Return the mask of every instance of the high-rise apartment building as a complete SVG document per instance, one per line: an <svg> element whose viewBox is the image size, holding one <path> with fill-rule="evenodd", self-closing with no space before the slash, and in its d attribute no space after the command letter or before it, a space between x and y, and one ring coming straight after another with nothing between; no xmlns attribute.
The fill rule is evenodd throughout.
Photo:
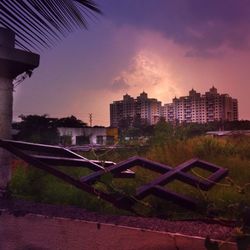
<svg viewBox="0 0 250 250"><path fill-rule="evenodd" d="M113 102L110 106L110 126L119 128L121 121L126 122L128 126L132 126L137 117L151 125L156 124L162 116L168 122L204 123L223 120L231 121L238 120L238 101L227 94L219 94L216 88L212 87L209 91L202 95L203 94L198 93L193 89L189 91L189 95L178 98L174 98L172 103L161 105L161 102L154 98L148 98L147 94L143 91L136 99L127 94L123 96L123 100Z"/></svg>
<svg viewBox="0 0 250 250"><path fill-rule="evenodd" d="M148 98L147 93L143 92L136 98L131 97L127 94L123 96L123 100L118 101L114 101L110 106L110 125L113 127L119 127L122 122L126 122L128 126L132 126L135 119L139 117L143 121L151 125L156 124L159 120L161 116L161 102L154 98Z"/></svg>
<svg viewBox="0 0 250 250"><path fill-rule="evenodd" d="M191 123L189 122L204 123L216 121L231 121L238 120L238 101L227 94L219 94L216 88L212 87L209 91L202 95L194 90L193 89L190 91L188 96L184 96L179 98L174 98L173 103L164 105L162 115L166 121L183 123L184 122Z"/></svg>

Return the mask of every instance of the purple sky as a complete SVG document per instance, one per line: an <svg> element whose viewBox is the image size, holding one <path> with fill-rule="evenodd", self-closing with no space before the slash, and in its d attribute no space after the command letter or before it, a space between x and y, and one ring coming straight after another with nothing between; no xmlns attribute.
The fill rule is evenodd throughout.
<svg viewBox="0 0 250 250"><path fill-rule="evenodd" d="M250 29L250 1L245 0L114 0L96 0L104 14L93 20L89 20L89 30L76 32L72 34L55 47L41 53L40 67L36 69L32 77L26 80L15 89L14 118L21 114L48 114L52 117L58 117L74 115L88 123L88 114L93 112L93 123L100 125L109 125L109 104L114 100L122 99L123 94L127 93L133 96L137 96L143 91L165 103L171 102L173 97L186 95L192 87L202 94L213 85L217 88L220 93L226 93L238 99L239 103L240 119L250 119L249 99L250 89L250 45L249 41Z"/></svg>

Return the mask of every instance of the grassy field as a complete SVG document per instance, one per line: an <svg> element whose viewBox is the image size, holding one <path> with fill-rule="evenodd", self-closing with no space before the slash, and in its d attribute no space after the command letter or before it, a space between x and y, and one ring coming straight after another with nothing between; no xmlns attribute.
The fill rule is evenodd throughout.
<svg viewBox="0 0 250 250"><path fill-rule="evenodd" d="M118 149L100 153L90 152L84 155L90 159L109 160L118 162L132 156L137 155L173 166L173 167L191 158L196 157L213 163L229 169L229 176L213 187L210 191L206 192L183 183L175 181L167 186L175 191L197 199L200 204L200 209L198 212L188 211L176 205L169 201L167 202L152 196L146 198L135 206L135 210L140 214L144 216L155 216L163 218L178 219L197 218L207 216L214 216L218 218L235 219L239 219L245 207L250 206L250 138L246 137L224 138L219 139L201 136L183 140L175 139L168 140L163 144L153 144L149 147L143 148L139 146L127 149ZM36 201L50 203L75 205L89 210L115 214L128 214L128 212L116 209L109 204L69 185L43 172L30 167L20 161L13 162L13 177L10 186L13 196ZM158 174L145 169L134 167L133 170L137 172L135 179L113 179L110 177L95 184L95 188L108 192L118 191L123 190L128 196L133 196L136 187L146 183L155 178ZM60 167L62 170L67 172L76 177L87 175L91 171L85 169ZM208 173L197 168L190 173L201 178L206 178ZM113 190L109 189L111 184Z"/></svg>

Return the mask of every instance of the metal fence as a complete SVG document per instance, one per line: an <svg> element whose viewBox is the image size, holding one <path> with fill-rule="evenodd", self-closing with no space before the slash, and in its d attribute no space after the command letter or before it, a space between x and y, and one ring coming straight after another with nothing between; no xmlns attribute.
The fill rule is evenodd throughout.
<svg viewBox="0 0 250 250"><path fill-rule="evenodd" d="M196 209L198 206L198 201L193 198L176 192L166 187L167 184L177 180L202 190L207 191L228 174L228 170L208 162L197 159L192 159L177 166L173 167L143 158L135 156L124 161L117 163L109 161L103 161L90 160L63 147L39 144L8 140L0 140L0 146L26 162L32 166L41 169L82 190L113 204L116 207L134 212L133 207L135 203L150 195L153 195L169 201L169 200L188 209ZM160 173L160 176L148 183L137 188L133 197L120 193L116 194L104 192L95 188L93 184L106 174L111 174L113 178L133 178L137 174L129 169L135 166L145 168L155 172ZM77 179L58 169L57 166L81 167L91 169L93 173ZM210 172L210 175L205 178L201 178L190 173L190 170L198 167Z"/></svg>

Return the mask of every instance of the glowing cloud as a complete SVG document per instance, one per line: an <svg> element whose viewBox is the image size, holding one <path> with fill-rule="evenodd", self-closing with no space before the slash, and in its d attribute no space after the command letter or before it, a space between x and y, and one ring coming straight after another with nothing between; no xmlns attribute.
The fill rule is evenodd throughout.
<svg viewBox="0 0 250 250"><path fill-rule="evenodd" d="M115 78L111 87L112 90L118 91L121 93L128 92L132 95L137 95L144 90L146 92L148 92L149 96L157 98L161 101L171 101L174 96L179 94L179 91L176 85L175 85L171 76L168 63L162 57L156 53L148 50L141 50L133 57L130 64L127 69L123 71L117 76Z"/></svg>

